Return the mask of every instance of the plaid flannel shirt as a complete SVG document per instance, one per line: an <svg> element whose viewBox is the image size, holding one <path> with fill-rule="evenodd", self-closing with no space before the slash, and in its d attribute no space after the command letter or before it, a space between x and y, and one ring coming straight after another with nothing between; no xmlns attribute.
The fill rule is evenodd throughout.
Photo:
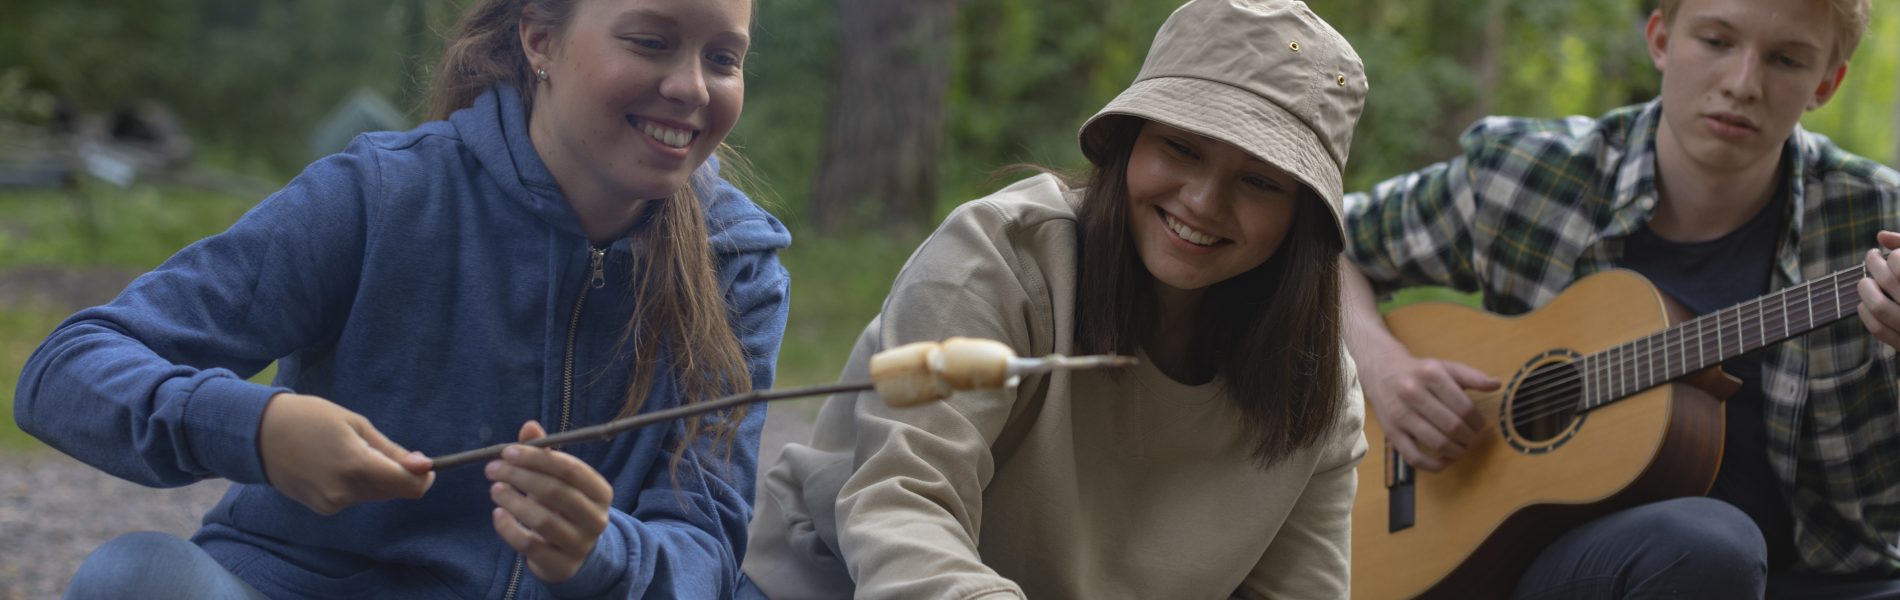
<svg viewBox="0 0 1900 600"><path fill-rule="evenodd" d="M1661 112L1659 101L1618 109L1599 119L1534 120L1491 117L1477 123L1461 137L1462 156L1378 183L1370 193L1349 194L1344 201L1349 239L1347 252L1381 295L1406 286L1438 285L1481 294L1487 311L1517 315L1548 303L1573 281L1618 264L1624 238L1647 223L1657 203L1654 138ZM1894 350L1866 333L1858 317L1851 317L1766 349L1762 371L1770 462L1795 520L1795 546L1803 569L1818 572L1900 575L1900 403ZM1770 287L1780 289L1860 264L1880 229L1900 231L1900 172L1837 148L1828 138L1796 128L1782 154L1788 165L1786 231L1775 252Z"/></svg>

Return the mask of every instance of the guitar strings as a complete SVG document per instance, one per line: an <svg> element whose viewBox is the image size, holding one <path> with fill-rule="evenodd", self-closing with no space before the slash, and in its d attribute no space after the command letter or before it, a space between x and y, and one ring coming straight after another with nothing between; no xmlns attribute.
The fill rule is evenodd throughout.
<svg viewBox="0 0 1900 600"><path fill-rule="evenodd" d="M1636 372L1639 365L1649 365L1654 372L1655 357L1662 356L1664 369L1668 368L1668 354L1682 354L1671 348L1682 348L1685 353L1689 342L1685 334L1672 336L1680 340L1674 340L1665 332L1652 335L1566 363L1557 363L1575 370L1579 369L1594 377L1600 375L1608 376L1628 372ZM1556 378L1541 378L1535 384L1519 389L1519 394L1539 395L1560 390L1551 388L1576 383L1578 375ZM1719 356L1723 338L1719 323L1719 314L1712 314L1682 323L1671 329L1686 331L1689 326L1710 318L1717 319L1718 324L1716 332ZM1755 318L1782 307L1764 302L1761 309L1754 311L1754 316L1738 314L1737 321L1747 318ZM1709 332L1698 325L1696 341L1700 349L1701 342L1707 341ZM1612 357L1617 364L1607 366L1598 364L1607 359L1601 357ZM1706 361L1703 350L1698 349L1698 358ZM1649 351L1635 350L1648 345ZM1658 345L1663 346L1659 354L1655 349ZM1771 300L1781 300L1778 296ZM1619 381L1626 378L1616 377Z"/></svg>
<svg viewBox="0 0 1900 600"><path fill-rule="evenodd" d="M1622 373L1637 373L1639 366L1648 366L1653 374L1647 379L1653 379L1657 357L1661 357L1664 372L1669 369L1669 354L1681 355L1685 364L1687 347L1691 341L1686 333L1671 336L1666 330L1565 364L1563 365L1583 365L1580 369L1592 377L1602 375L1605 380L1614 377L1619 382L1632 378L1620 377ZM1684 370L1686 374L1707 367L1702 362L1707 361L1705 343L1710 335L1703 322L1712 319L1716 320L1716 354L1720 355L1726 346L1720 322L1725 309L1674 326L1670 330L1685 332L1692 325L1697 328L1694 341L1697 346L1697 368ZM1736 323L1748 319L1757 319L1778 309L1784 313L1784 326L1774 332L1779 337L1794 327L1786 320L1785 295L1766 297L1763 302L1736 306ZM1574 383L1573 377L1545 381L1519 390L1519 394L1540 394L1557 391L1549 388ZM1613 356L1616 364L1607 366L1593 363L1603 361L1605 356ZM1633 378L1641 383L1644 378L1639 375ZM1745 341L1738 341L1739 347L1747 345ZM1647 351L1635 349L1643 346L1649 347ZM1642 390L1655 384L1641 385ZM1655 351L1660 344L1661 352ZM1620 384L1612 389L1621 389Z"/></svg>
<svg viewBox="0 0 1900 600"><path fill-rule="evenodd" d="M1571 373L1547 383L1520 389L1516 396L1520 399L1512 417L1512 424L1520 426L1569 411L1582 412L1584 402L1571 393L1578 385L1577 369L1570 369ZM1817 287L1824 283L1832 283L1832 292L1836 299L1834 315L1821 321L1830 322L1843 318L1858 305L1858 295L1846 293L1858 282L1859 276L1851 269L1809 282L1790 290ZM1760 340L1772 337L1778 341L1792 336L1787 332L1797 329L1811 329L1818 325L1804 320L1801 327L1795 327L1787 317L1785 300L1796 294L1776 294L1753 306L1737 305L1736 309L1753 308L1752 315L1737 309L1736 320L1739 324L1742 319L1758 319L1776 309L1783 309L1784 322L1770 337L1764 323ZM1660 337L1660 333L1652 335L1593 355L1598 356L1620 353L1611 369L1627 369L1634 372L1640 358L1650 358L1646 361L1653 373L1655 364L1653 346L1647 355L1633 349L1647 340ZM1639 389L1625 390L1623 383L1611 388L1615 391L1601 397L1618 398L1639 392L1661 384L1667 380L1645 382L1638 378ZM1721 343L1720 314L1728 308L1684 323L1683 325L1713 317L1718 319L1717 341L1718 350L1726 346ZM1607 378L1612 374L1601 366L1594 368L1586 366L1582 369ZM1699 329L1697 342L1707 341L1707 332ZM1748 345L1738 330L1738 348ZM1588 362L1589 356L1581 360L1562 364L1571 365ZM1807 295L1811 311L1814 294ZM1768 345L1764 344L1742 352L1752 351ZM1780 302L1771 307L1768 299ZM1670 347L1665 340L1664 353Z"/></svg>
<svg viewBox="0 0 1900 600"><path fill-rule="evenodd" d="M1654 372L1655 357L1661 356L1665 370L1668 365L1668 354L1684 354L1690 340L1686 339L1686 334L1674 336L1682 343L1673 343L1667 332L1659 332L1564 364L1568 365L1585 364L1584 369L1590 371L1592 375L1610 375L1625 371L1634 372L1639 364L1648 364ZM1779 310L1783 312L1784 323L1770 334L1765 331L1758 339L1791 337L1787 332L1797 329L1813 329L1807 321L1801 321L1801 326L1795 326L1785 310L1786 300L1791 294L1778 294L1767 298L1763 302L1735 306L1737 310L1736 322L1746 319L1759 319L1768 313ZM1691 325L1698 326L1696 337L1698 359L1705 360L1706 349L1702 342L1708 341L1710 332L1698 322L1714 319L1718 324L1715 333L1718 356L1726 346L1725 336L1720 328L1720 313L1730 310L1726 309L1673 326L1672 330L1685 331ZM1617 364L1608 366L1588 364L1594 359L1613 354L1617 355ZM1846 281L1835 280L1834 292L1838 295L1844 292L1848 284L1858 283L1855 279ZM1805 283L1799 287L1813 287L1834 278L1832 277ZM1841 318L1852 307L1841 306L1835 319ZM1544 391L1533 387L1522 389L1519 393ZM1651 348L1647 352L1634 349L1646 344ZM1564 380L1559 380L1543 387L1562 384ZM1662 350L1659 354L1655 348L1661 341ZM1744 341L1737 341L1740 346L1748 345ZM1670 348L1683 348L1676 352ZM1738 309L1750 309L1745 313ZM1707 367L1703 365L1694 370ZM1629 378L1617 377L1621 380Z"/></svg>
<svg viewBox="0 0 1900 600"><path fill-rule="evenodd" d="M1567 372L1558 376L1537 378L1539 372L1533 372L1531 385L1519 389L1515 395L1519 399L1511 418L1513 425L1521 426L1569 411L1582 412L1588 399L1578 394L1584 375L1620 382L1608 387L1609 392L1598 397L1619 398L1643 391L1667 381L1656 379L1658 356L1666 370L1671 347L1681 348L1679 355L1687 352L1687 336L1679 336L1681 344L1671 344L1666 330L1566 363L1555 363ZM1814 288L1829 283L1835 299L1833 316L1823 310L1823 323L1845 318L1859 303L1858 293L1849 293L1865 273L1864 265L1810 281L1755 302L1735 306L1735 322L1755 320L1760 322L1759 345L1737 353L1751 352L1767 346L1770 338L1780 341L1793 336L1793 330L1810 330L1820 326L1813 318ZM1712 319L1716 321L1715 342L1718 356L1726 346L1720 326L1725 308L1687 321L1672 328L1685 331L1687 326ZM1794 291L1804 291L1811 315L1800 321L1791 320L1787 311L1788 299L1798 296ZM1706 359L1703 342L1709 341L1709 332L1701 323L1695 335L1699 363ZM1783 313L1783 324L1770 330L1762 317L1777 310ZM1744 331L1737 330L1737 349L1749 346ZM1637 375L1638 366L1647 366L1651 372L1649 381ZM1613 360L1613 365L1589 365L1595 357L1603 357L1596 361ZM1626 390L1623 381L1632 381L1642 387ZM1646 344L1650 347L1646 352L1635 349ZM1656 352L1657 342L1661 342L1662 353Z"/></svg>
<svg viewBox="0 0 1900 600"><path fill-rule="evenodd" d="M1683 335L1680 344L1672 344L1666 332L1655 334L1567 363L1556 363L1568 372L1558 376L1540 376L1534 371L1532 384L1519 389L1516 395L1520 400L1512 420L1516 424L1533 421L1570 410L1583 409L1583 401L1571 402L1583 376L1580 372L1609 379L1614 376L1619 383L1610 389L1623 390L1622 381L1633 380L1642 386L1635 390L1623 391L1608 397L1619 397L1658 385L1661 381L1645 382L1636 372L1639 365L1649 365L1653 380L1658 356L1666 370L1672 346L1685 350L1689 341ZM1792 337L1787 332L1797 328L1788 317L1786 300L1794 294L1772 295L1760 302L1736 306L1736 323L1748 319L1762 320L1763 316L1778 309L1783 312L1783 324L1772 331L1776 340ZM1858 283L1858 277L1844 278L1849 272L1841 272L1790 289L1811 288L1823 283L1833 283L1835 297L1841 297L1846 287ZM1716 341L1718 352L1726 347L1719 323L1725 309L1683 323L1672 329L1685 330L1688 325L1713 318L1717 321ZM1704 360L1702 342L1709 341L1707 328L1697 326L1698 357ZM1835 319L1842 318L1850 308L1846 302L1837 302ZM1592 359L1607 356L1615 360L1615 365L1591 365ZM1747 346L1743 332L1737 330L1738 348ZM1760 341L1770 337L1764 321ZM1802 327L1811 329L1813 324L1802 320ZM1631 373L1634 377L1621 377L1623 371ZM1645 345L1649 347L1648 351L1635 350ZM1663 352L1655 352L1659 341ZM1814 296L1809 294L1810 308Z"/></svg>

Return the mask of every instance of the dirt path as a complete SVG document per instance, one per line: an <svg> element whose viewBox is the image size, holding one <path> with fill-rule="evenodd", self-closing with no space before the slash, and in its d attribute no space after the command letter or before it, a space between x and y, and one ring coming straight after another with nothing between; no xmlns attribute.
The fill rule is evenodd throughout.
<svg viewBox="0 0 1900 600"><path fill-rule="evenodd" d="M207 481L182 488L163 490L147 488L112 477L60 454L49 451L0 457L0 599L57 598L82 559L97 545L121 533L143 530L163 531L187 537L196 528L199 515L214 504L229 484L221 480Z"/></svg>

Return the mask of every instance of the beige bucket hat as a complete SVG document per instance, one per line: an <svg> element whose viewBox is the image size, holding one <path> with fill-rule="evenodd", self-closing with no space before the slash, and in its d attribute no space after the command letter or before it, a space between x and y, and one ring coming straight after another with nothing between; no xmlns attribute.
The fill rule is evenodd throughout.
<svg viewBox="0 0 1900 600"><path fill-rule="evenodd" d="M1289 173L1324 199L1343 238L1341 211L1342 173L1348 157L1354 127L1362 111L1368 87L1361 60L1346 40L1298 0L1192 0L1175 11L1158 32L1136 81L1084 124L1079 135L1084 155L1099 167L1106 161L1110 117L1131 116L1151 120L1229 143Z"/></svg>

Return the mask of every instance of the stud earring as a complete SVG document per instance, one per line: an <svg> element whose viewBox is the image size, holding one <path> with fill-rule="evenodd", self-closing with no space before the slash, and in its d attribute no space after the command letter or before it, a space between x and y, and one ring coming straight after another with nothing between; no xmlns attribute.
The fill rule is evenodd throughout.
<svg viewBox="0 0 1900 600"><path fill-rule="evenodd" d="M544 68L537 68L536 73L537 79L543 82L547 82L549 79L549 75Z"/></svg>

